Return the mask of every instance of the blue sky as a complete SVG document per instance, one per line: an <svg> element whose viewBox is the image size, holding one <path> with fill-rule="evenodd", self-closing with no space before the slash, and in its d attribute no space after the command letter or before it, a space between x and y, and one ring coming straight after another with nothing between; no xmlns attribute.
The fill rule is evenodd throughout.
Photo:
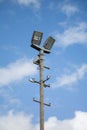
<svg viewBox="0 0 87 130"><path fill-rule="evenodd" d="M87 13L86 15L87 7L87 0L77 0L52 0L48 1L44 0L0 0L0 130L39 130L39 104L32 101L34 97L39 100L39 86L36 84L32 84L27 80L32 77L39 81L39 71L37 66L33 64L34 58L38 55L38 51L37 51L30 47L32 34L34 30L38 31L43 32L42 44L44 43L48 36L53 36L56 40L54 45L50 54L45 54L45 65L49 66L52 69L44 71L44 79L47 75L51 75L51 79L46 83L51 84L51 88L45 88L45 102L47 103L51 102L52 106L49 108L45 106L45 130L51 130L55 129L64 130L87 130L87 122L86 124L87 116L87 93L86 95L87 89Z"/></svg>

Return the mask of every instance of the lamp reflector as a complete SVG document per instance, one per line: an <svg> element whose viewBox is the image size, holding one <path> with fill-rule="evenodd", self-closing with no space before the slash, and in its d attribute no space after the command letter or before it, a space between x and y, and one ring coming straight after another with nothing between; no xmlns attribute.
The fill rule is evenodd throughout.
<svg viewBox="0 0 87 130"><path fill-rule="evenodd" d="M33 44L40 45L42 39L43 33L42 32L34 31L32 37L31 43Z"/></svg>
<svg viewBox="0 0 87 130"><path fill-rule="evenodd" d="M51 37L47 37L49 38L45 41L45 43L43 47L48 50L50 50L52 47L55 41L55 39L54 38L50 36Z"/></svg>

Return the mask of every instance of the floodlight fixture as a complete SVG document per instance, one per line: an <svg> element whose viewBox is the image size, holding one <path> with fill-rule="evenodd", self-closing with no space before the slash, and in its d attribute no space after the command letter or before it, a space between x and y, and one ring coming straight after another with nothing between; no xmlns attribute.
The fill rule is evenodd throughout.
<svg viewBox="0 0 87 130"><path fill-rule="evenodd" d="M32 47L38 50L41 50L40 45L42 39L43 33L42 32L34 31L32 37L31 44L32 42L31 47Z"/></svg>
<svg viewBox="0 0 87 130"><path fill-rule="evenodd" d="M45 42L43 47L47 50L50 51L55 41L55 39L54 38L50 36L49 38L48 36L48 38Z"/></svg>
<svg viewBox="0 0 87 130"><path fill-rule="evenodd" d="M51 78L52 77L48 75L47 78L42 82L45 82Z"/></svg>
<svg viewBox="0 0 87 130"><path fill-rule="evenodd" d="M30 78L29 81L33 83L35 82L35 78Z"/></svg>
<svg viewBox="0 0 87 130"><path fill-rule="evenodd" d="M37 51L43 50L43 52L49 54L52 47L55 41L56 40L52 37L51 36L49 37L48 38L45 42L43 46L44 47L40 47L40 44L42 39L43 33L42 32L34 31L32 37L31 43L31 47L32 47L37 50L39 50Z"/></svg>
<svg viewBox="0 0 87 130"><path fill-rule="evenodd" d="M35 64L39 65L40 63L40 59L38 54L37 58L36 56L33 62Z"/></svg>
<svg viewBox="0 0 87 130"><path fill-rule="evenodd" d="M52 77L48 75L47 77L47 81L48 80Z"/></svg>

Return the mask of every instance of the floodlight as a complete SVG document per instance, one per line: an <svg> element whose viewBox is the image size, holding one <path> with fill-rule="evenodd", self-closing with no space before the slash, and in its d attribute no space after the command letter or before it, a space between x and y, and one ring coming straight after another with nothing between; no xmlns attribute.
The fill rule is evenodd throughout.
<svg viewBox="0 0 87 130"><path fill-rule="evenodd" d="M48 80L52 77L48 75L47 77L47 81Z"/></svg>
<svg viewBox="0 0 87 130"><path fill-rule="evenodd" d="M34 31L32 37L31 44L32 42L31 47L32 47L38 50L40 50L40 44L42 39L43 33L42 32Z"/></svg>
<svg viewBox="0 0 87 130"><path fill-rule="evenodd" d="M35 78L30 78L29 81L34 83L35 82Z"/></svg>
<svg viewBox="0 0 87 130"><path fill-rule="evenodd" d="M49 38L45 41L45 43L43 47L47 50L50 51L55 41L55 39L54 38L50 36L51 37L47 37Z"/></svg>
<svg viewBox="0 0 87 130"><path fill-rule="evenodd" d="M39 65L40 64L40 60L39 55L34 59L33 63Z"/></svg>
<svg viewBox="0 0 87 130"><path fill-rule="evenodd" d="M52 77L48 75L47 78L42 82L45 82L51 78Z"/></svg>

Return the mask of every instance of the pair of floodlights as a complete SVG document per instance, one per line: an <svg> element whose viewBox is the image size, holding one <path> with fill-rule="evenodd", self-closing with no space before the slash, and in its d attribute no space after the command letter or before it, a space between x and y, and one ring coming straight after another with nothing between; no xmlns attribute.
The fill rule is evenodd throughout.
<svg viewBox="0 0 87 130"><path fill-rule="evenodd" d="M31 43L31 47L32 47L37 50L39 51L41 50L45 51L43 52L49 54L52 47L55 41L55 39L53 37L49 36L47 40L45 42L43 46L44 47L40 47L40 44L42 39L43 33L42 32L34 31L32 37Z"/></svg>

